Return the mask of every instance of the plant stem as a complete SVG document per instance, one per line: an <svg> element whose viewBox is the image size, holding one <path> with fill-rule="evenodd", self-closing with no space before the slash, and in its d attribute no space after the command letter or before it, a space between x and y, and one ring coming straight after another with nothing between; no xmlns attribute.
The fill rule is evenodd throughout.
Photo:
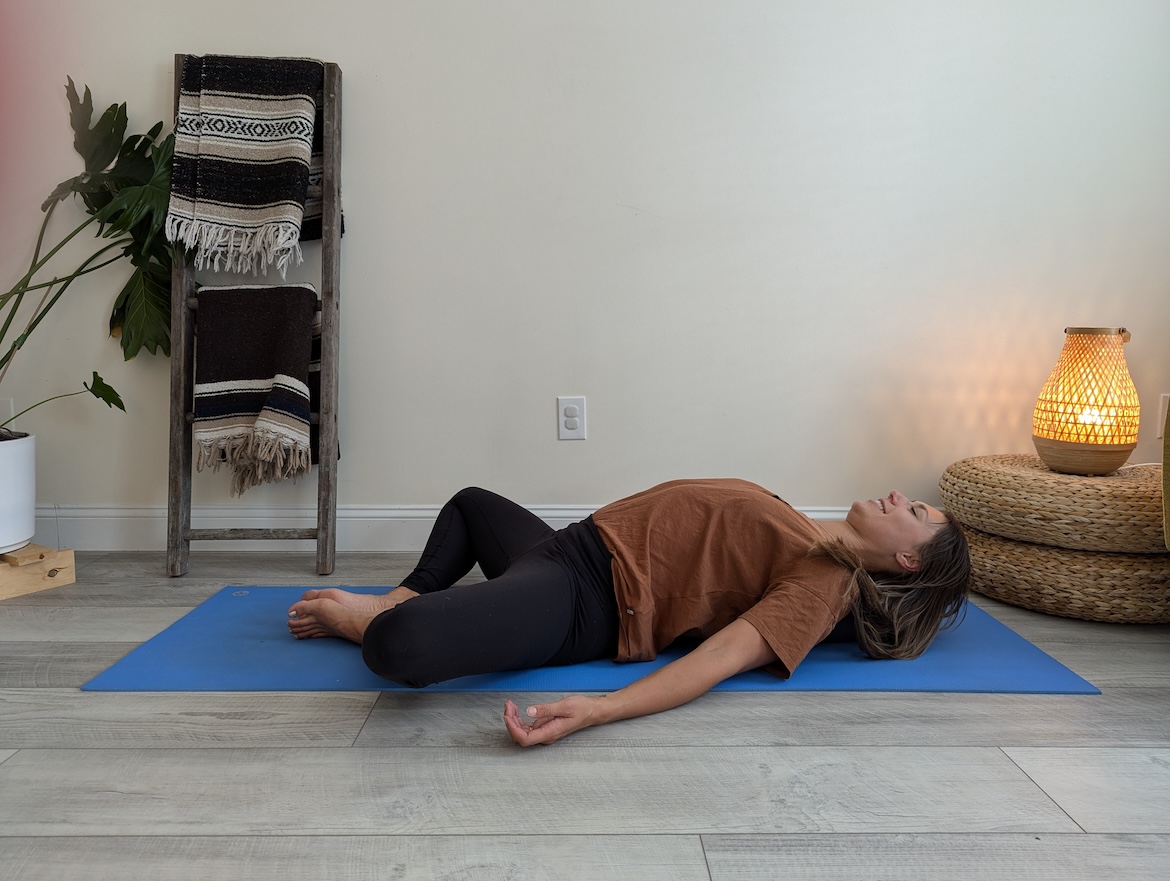
<svg viewBox="0 0 1170 881"><path fill-rule="evenodd" d="M54 400L87 393L90 390L82 388L82 390L70 393L65 393L51 397L32 405L11 417L3 422L0 422L0 428L2 428L26 413L44 404Z"/></svg>
<svg viewBox="0 0 1170 881"><path fill-rule="evenodd" d="M45 216L40 228L36 244L32 261L33 265L37 262L50 219L56 208L58 202L54 202L49 205L45 212Z"/></svg>
<svg viewBox="0 0 1170 881"><path fill-rule="evenodd" d="M46 211L41 225L33 258L28 271L8 292L0 296L0 308L9 308L9 313L0 330L0 343L5 339L22 301L24 293L28 290L33 277L62 247L96 219L91 216L66 236L42 259L40 252L50 218L57 203L53 203Z"/></svg>
<svg viewBox="0 0 1170 881"><path fill-rule="evenodd" d="M4 337L16 313L25 292L35 288L46 287L45 293L34 310L33 316L26 327L0 359L0 381L2 381L16 353L23 345L28 336L39 324L75 279L98 267L86 268L107 251L123 246L132 240L127 238L116 240L101 248L87 259L70 275L47 283L24 288L13 306L3 329L0 333L0 340ZM52 284L62 284L52 298Z"/></svg>
<svg viewBox="0 0 1170 881"><path fill-rule="evenodd" d="M86 269L78 271L65 278L72 278L95 272L106 266L111 265L123 259L123 255L118 255L104 262ZM64 279L58 278L54 278L52 280L29 285L25 288L25 292L53 286ZM118 246L132 240L128 239L123 239L113 243ZM102 252L110 249L107 247L102 249Z"/></svg>
<svg viewBox="0 0 1170 881"><path fill-rule="evenodd" d="M43 258L37 259L39 255L40 239L38 239L38 247L29 269L10 291L0 297L0 306L11 297L26 290L35 274L41 269L70 241L87 227L96 221L96 217L91 216L70 232L47 253ZM46 218L42 225L41 235L43 236L49 217L46 211Z"/></svg>

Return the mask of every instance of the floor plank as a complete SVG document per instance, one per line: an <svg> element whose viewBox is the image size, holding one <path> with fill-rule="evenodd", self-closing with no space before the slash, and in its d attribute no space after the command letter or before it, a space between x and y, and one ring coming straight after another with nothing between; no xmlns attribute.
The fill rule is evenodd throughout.
<svg viewBox="0 0 1170 881"><path fill-rule="evenodd" d="M1044 835L935 835L703 836L703 842L713 881L774 881L779 878L805 881L940 881L1103 881L1117 878L1126 881L1164 881L1170 862L1170 836Z"/></svg>
<svg viewBox="0 0 1170 881"><path fill-rule="evenodd" d="M1004 751L1086 831L1099 832L1170 833L1170 750L1144 749L1048 748L1008 748Z"/></svg>
<svg viewBox="0 0 1170 881"><path fill-rule="evenodd" d="M155 607L113 608L106 607L81 609L70 606L21 606L7 607L0 605L0 642L45 640L75 643L123 641L145 642L191 611L188 607L163 606Z"/></svg>
<svg viewBox="0 0 1170 881"><path fill-rule="evenodd" d="M713 693L667 713L625 721L577 733L571 742L575 746L871 746L888 745L963 746L1046 745L1056 742L1071 746L1170 746L1170 689L1119 689L1100 695L1042 695L835 693ZM362 747L489 745L499 735L504 698L511 697L522 706L557 699L561 694L456 694L383 692L356 744Z"/></svg>
<svg viewBox="0 0 1170 881"><path fill-rule="evenodd" d="M205 551L192 554L188 574L174 578L167 576L165 568L165 553L144 552L90 555L79 552L77 559L79 580L101 584L128 579L150 579L162 589L192 581L216 582L223 586L235 584L260 585L305 585L310 587L352 585L375 586L382 585L393 586L408 573L418 559L418 554L344 553L337 556L334 572L326 576L316 575L315 554L302 552Z"/></svg>
<svg viewBox="0 0 1170 881"><path fill-rule="evenodd" d="M486 836L453 837L338 836L106 838L85 837L0 839L5 859L5 881L139 881L208 881L212 879L246 879L250 881L366 881L383 878L399 881L434 881L438 879L472 879L482 881L707 881L709 876L698 836Z"/></svg>
<svg viewBox="0 0 1170 881"><path fill-rule="evenodd" d="M220 590L225 585L203 581L178 581L160 586L154 582L160 579L132 581L124 579L104 584L85 580L68 585L0 602L0 608L69 606L76 609L90 609L96 607L116 607L121 608L155 606L167 606L193 608Z"/></svg>
<svg viewBox="0 0 1170 881"><path fill-rule="evenodd" d="M1170 643L1170 624L1133 624L1094 622L1046 614L1017 607L975 594L972 601L1021 635L1035 642L1053 641L1064 642L1141 643Z"/></svg>
<svg viewBox="0 0 1170 881"><path fill-rule="evenodd" d="M501 746L493 749L201 750L22 750L0 767L0 788L10 795L0 805L0 827L7 836L75 835L434 834L517 835L748 832L1073 832L1078 827L998 749L813 748L585 749L563 746L527 751L509 745L501 733Z"/></svg>
<svg viewBox="0 0 1170 881"><path fill-rule="evenodd" d="M0 748L69 748L258 747L300 746L347 747L354 743L376 700L376 693L188 693L184 694L78 693L68 689L0 689Z"/></svg>
<svg viewBox="0 0 1170 881"><path fill-rule="evenodd" d="M1133 643L1064 642L1048 641L1040 645L1047 653L1099 688L1146 687L1170 688L1170 643L1156 643L1145 645Z"/></svg>
<svg viewBox="0 0 1170 881"><path fill-rule="evenodd" d="M0 688L78 688L137 647L138 642L78 643L41 641L7 642L0 641Z"/></svg>

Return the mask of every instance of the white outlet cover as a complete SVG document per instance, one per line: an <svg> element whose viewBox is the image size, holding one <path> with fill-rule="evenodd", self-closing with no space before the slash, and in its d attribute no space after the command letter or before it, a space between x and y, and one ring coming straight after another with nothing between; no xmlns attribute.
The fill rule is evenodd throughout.
<svg viewBox="0 0 1170 881"><path fill-rule="evenodd" d="M586 440L586 409L584 396L557 396L557 414L558 440Z"/></svg>

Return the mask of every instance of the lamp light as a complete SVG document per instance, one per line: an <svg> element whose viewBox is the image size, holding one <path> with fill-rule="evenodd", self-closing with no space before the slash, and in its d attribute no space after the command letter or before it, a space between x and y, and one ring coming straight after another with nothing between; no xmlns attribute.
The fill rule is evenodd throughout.
<svg viewBox="0 0 1170 881"><path fill-rule="evenodd" d="M1140 407L1135 387L1129 374L1122 346L1131 336L1125 327L1068 327L1063 348L1056 365L1040 393L1033 413L1033 441L1038 455L1050 469L1063 473L1087 475L1103 475L1114 471L1126 462L1137 443Z"/></svg>

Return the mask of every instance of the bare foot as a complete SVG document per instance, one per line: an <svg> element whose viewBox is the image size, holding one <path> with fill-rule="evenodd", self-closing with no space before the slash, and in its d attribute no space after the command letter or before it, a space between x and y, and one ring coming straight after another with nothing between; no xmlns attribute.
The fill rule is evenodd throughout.
<svg viewBox="0 0 1170 881"><path fill-rule="evenodd" d="M400 588L381 595L357 593L337 588L312 589L305 592L302 596L301 600L328 599L355 611L371 613L376 613L391 608L407 597L400 595L404 592L413 596L415 592Z"/></svg>
<svg viewBox="0 0 1170 881"><path fill-rule="evenodd" d="M377 613L352 609L331 598L321 597L300 600L289 609L288 629L297 639L328 637L338 637L360 644L366 629Z"/></svg>

